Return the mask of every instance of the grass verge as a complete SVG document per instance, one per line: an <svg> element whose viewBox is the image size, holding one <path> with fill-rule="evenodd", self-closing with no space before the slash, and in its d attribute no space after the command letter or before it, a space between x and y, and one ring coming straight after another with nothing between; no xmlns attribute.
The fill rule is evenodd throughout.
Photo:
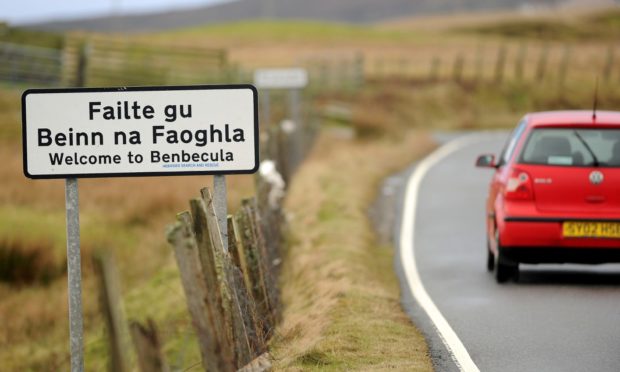
<svg viewBox="0 0 620 372"><path fill-rule="evenodd" d="M276 370L372 370L393 369L431 371L432 367L424 339L400 308L398 282L393 270L393 250L379 245L367 216L367 210L382 179L402 168L431 149L433 144L429 137L419 132L412 131L399 140L387 139L371 142L350 142L322 134L310 157L296 176L290 188L286 209L292 214L291 227L291 244L286 256L281 283L283 291L284 319L278 330L278 335L272 346Z"/></svg>

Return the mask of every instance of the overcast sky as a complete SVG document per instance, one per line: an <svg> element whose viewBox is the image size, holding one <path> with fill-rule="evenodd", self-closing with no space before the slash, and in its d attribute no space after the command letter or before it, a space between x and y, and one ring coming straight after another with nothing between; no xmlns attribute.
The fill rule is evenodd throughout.
<svg viewBox="0 0 620 372"><path fill-rule="evenodd" d="M11 24L19 24L50 20L78 18L91 16L115 14L125 14L129 13L150 12L161 10L185 8L206 5L231 0L0 0L0 21L7 21Z"/></svg>

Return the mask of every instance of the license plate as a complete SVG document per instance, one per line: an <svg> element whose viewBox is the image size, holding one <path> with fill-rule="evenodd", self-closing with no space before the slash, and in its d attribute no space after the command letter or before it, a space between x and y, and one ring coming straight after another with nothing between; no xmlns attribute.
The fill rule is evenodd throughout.
<svg viewBox="0 0 620 372"><path fill-rule="evenodd" d="M563 237L588 238L620 238L620 223L608 222L596 222L568 221L563 223Z"/></svg>

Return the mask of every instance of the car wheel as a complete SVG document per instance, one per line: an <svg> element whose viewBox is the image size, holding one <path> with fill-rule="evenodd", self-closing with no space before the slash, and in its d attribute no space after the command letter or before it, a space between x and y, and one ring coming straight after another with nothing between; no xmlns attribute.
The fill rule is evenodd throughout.
<svg viewBox="0 0 620 372"><path fill-rule="evenodd" d="M500 251L495 261L495 278L498 283L504 283L512 278L517 279L518 273L518 266L511 262L507 262L503 256Z"/></svg>
<svg viewBox="0 0 620 372"><path fill-rule="evenodd" d="M518 280L519 273L518 264L514 262L507 259L503 253L503 249L499 243L498 233L496 233L497 248L498 254L494 258L495 274L495 278L498 283L504 283L511 279Z"/></svg>
<svg viewBox="0 0 620 372"><path fill-rule="evenodd" d="M495 258L491 250L490 251L490 246L488 240L487 241L487 269L490 273L491 272L494 270L495 266Z"/></svg>

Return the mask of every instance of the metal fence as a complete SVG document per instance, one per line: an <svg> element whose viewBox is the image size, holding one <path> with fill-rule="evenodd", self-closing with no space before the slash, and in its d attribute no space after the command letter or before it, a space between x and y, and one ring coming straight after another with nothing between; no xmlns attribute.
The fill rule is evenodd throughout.
<svg viewBox="0 0 620 372"><path fill-rule="evenodd" d="M0 81L12 83L26 83L38 85L49 86L59 85L62 79L63 56L61 51L56 49L30 46L0 42Z"/></svg>
<svg viewBox="0 0 620 372"><path fill-rule="evenodd" d="M128 41L118 38L105 38L99 37L86 39L82 38L66 38L62 48L47 48L0 42L0 81L11 84L26 84L38 86L117 86L140 85L177 85L220 82L230 79L231 70L226 51L221 49L181 47L145 42Z"/></svg>
<svg viewBox="0 0 620 372"><path fill-rule="evenodd" d="M88 86L158 85L177 85L218 82L222 80L228 70L228 61L226 51L219 49L182 47L142 42L130 42L120 39L104 38L86 40L67 40L64 50L64 55L66 63L64 72L67 85Z"/></svg>

